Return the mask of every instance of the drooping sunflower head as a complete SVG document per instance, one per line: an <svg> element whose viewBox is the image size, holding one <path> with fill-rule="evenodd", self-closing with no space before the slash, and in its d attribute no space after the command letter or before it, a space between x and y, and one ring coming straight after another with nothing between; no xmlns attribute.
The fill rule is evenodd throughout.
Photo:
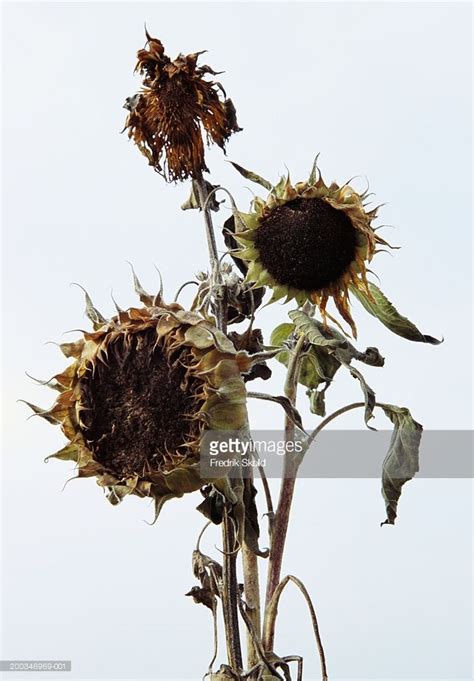
<svg viewBox="0 0 474 681"><path fill-rule="evenodd" d="M324 319L331 318L325 307L331 297L338 311L356 337L356 327L350 312L349 293L351 288L370 296L366 267L376 252L378 245L388 245L373 229L372 224L378 209L366 210L367 193L359 194L348 184L340 185L334 182L327 186L315 164L308 180L293 186L288 176L274 186L256 175L236 166L246 177L261 183L270 191L266 200L254 198L250 214L240 213L243 229L235 236L243 248L236 254L248 263L247 280L255 282L255 286L270 286L273 290L272 302L287 296L287 300L294 299L301 305L307 299L318 306Z"/></svg>
<svg viewBox="0 0 474 681"><path fill-rule="evenodd" d="M247 424L246 393L241 371L249 368L251 363L247 354L241 352L210 322L176 304L166 305L160 297L153 298L138 287L145 306L121 311L110 320L104 319L95 309L87 295L87 312L94 325L93 332L85 332L78 341L60 345L65 356L73 360L66 370L47 382L60 393L51 409L45 411L29 403L36 413L62 428L68 442L53 458L76 462L78 478L95 476L99 485L107 490L109 500L115 504L128 494L154 498L157 514L166 500L200 488L205 483L200 476L199 457L201 439L206 429L240 430Z"/></svg>
<svg viewBox="0 0 474 681"><path fill-rule="evenodd" d="M125 129L152 166L168 180L177 181L199 177L206 168L202 127L206 134L207 143L215 143L223 149L230 135L241 130L237 124L235 108L231 100L227 98L220 84L205 78L208 74L217 75L208 65L197 66L197 62L201 52L185 55L181 54L173 61L165 53L162 42L146 33L147 49L138 50L136 70L142 77L144 87L140 93L127 99L125 107L130 111L125 124Z"/></svg>

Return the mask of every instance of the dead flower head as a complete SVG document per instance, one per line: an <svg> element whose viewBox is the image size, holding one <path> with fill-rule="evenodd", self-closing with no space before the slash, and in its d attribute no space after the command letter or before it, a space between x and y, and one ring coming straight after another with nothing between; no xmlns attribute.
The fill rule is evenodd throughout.
<svg viewBox="0 0 474 681"><path fill-rule="evenodd" d="M142 77L144 86L141 92L133 97L127 98L125 106L129 111L125 126L129 135L152 166L170 182L200 177L203 171L207 171L205 160L202 127L205 131L207 144L214 143L223 149L231 134L239 131L234 106L219 83L204 78L208 75L218 75L215 71L207 65L197 66L198 58L203 52L184 55L180 53L174 61L168 57L160 40L153 38L146 31L147 47L138 51L136 69Z"/></svg>
<svg viewBox="0 0 474 681"><path fill-rule="evenodd" d="M53 458L75 462L78 478L95 477L99 485L106 489L109 501L116 504L129 494L154 498L157 516L165 500L199 489L206 483L200 476L200 443L205 430L239 430L247 425L246 392L241 372L251 371L252 361L246 352L239 351L213 324L196 313L186 311L178 303L166 304L159 295L154 297L146 293L135 278L136 289L144 306L126 310L107 320L94 307L86 293L87 313L95 328L75 342L60 345L65 356L74 361L46 384L60 393L49 411L28 403L35 413L52 423L60 425L68 443ZM225 480L212 482L227 496L228 487Z"/></svg>

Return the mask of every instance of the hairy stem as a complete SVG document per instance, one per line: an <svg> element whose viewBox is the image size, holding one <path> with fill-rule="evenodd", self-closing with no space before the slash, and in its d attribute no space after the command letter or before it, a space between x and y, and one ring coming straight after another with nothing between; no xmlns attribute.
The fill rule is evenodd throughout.
<svg viewBox="0 0 474 681"><path fill-rule="evenodd" d="M205 181L202 175L194 180L198 193L200 204L204 217L211 270L211 282L213 289L216 308L217 325L219 329L226 333L227 325L227 294L225 286L223 284L217 247L211 213L207 200L209 195L207 189Z"/></svg>
<svg viewBox="0 0 474 681"><path fill-rule="evenodd" d="M223 550L224 551L222 585L222 601L228 660L229 664L236 673L242 669L242 657L238 613L237 549L237 541L234 522L226 507L222 524ZM211 213L208 204L208 193L205 181L201 175L194 180L204 218L211 270L211 282L216 308L217 327L226 334L227 324L227 296L223 285L215 236Z"/></svg>
<svg viewBox="0 0 474 681"><path fill-rule="evenodd" d="M283 557L296 478L297 468L293 460L287 453L284 458L283 471L279 500L273 524L268 571L265 612L264 635L264 650L269 651L273 650L274 638L272 628L267 626L268 614L268 607L275 591L280 581ZM296 401L297 389L300 366L300 358L305 342L304 336L300 336L293 351L290 356L285 385L285 395L293 406ZM285 421L285 441L294 441L295 427L292 419L286 416Z"/></svg>
<svg viewBox="0 0 474 681"><path fill-rule="evenodd" d="M239 626L238 611L238 601L239 595L238 591L237 570L237 543L235 533L235 525L233 520L229 515L227 507L224 511L224 516L222 524L223 546L224 553L223 564L222 589L222 601L228 660L230 666L236 672L242 671L242 657Z"/></svg>
<svg viewBox="0 0 474 681"><path fill-rule="evenodd" d="M242 558L244 582L245 606L246 613L252 625L253 632L248 631L247 636L247 667L252 668L259 660L259 654L254 641L254 635L259 642L261 638L261 623L258 560L256 555L244 541L242 549Z"/></svg>

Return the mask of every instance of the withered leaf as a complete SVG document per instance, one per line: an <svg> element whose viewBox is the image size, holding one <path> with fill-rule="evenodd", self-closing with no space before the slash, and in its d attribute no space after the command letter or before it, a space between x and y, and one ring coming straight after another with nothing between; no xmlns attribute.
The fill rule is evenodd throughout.
<svg viewBox="0 0 474 681"><path fill-rule="evenodd" d="M400 498L403 485L414 477L419 470L419 451L423 429L421 425L415 421L408 409L389 404L381 404L384 414L395 424L388 452L383 463L382 478L382 493L386 504L387 518L382 524L394 524L397 516L398 503Z"/></svg>

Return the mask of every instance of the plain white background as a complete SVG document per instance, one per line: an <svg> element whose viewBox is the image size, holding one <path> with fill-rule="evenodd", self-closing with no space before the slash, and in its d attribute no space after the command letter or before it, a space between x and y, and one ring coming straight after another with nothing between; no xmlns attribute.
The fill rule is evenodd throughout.
<svg viewBox="0 0 474 681"><path fill-rule="evenodd" d="M156 527L146 525L153 512L146 502L129 498L118 509L109 506L92 480L64 483L74 472L67 464L42 460L63 445L62 433L36 418L26 422L27 408L15 402L20 397L47 406L54 396L25 378L24 370L44 380L66 365L56 347L43 342L64 340L63 331L87 327L81 293L68 283L82 282L105 315L113 313L110 290L123 307L135 303L126 259L132 261L146 289L159 287L153 263L161 270L169 300L181 283L206 267L206 248L199 214L179 211L188 187L167 186L120 131L126 116L121 104L140 87L133 73L136 50L144 44L143 24L163 41L169 54L209 49L203 61L227 72L219 77L236 106L243 131L231 139L227 156L275 181L288 166L295 181L306 177L316 152L325 178L342 181L357 174L356 186L362 189L367 175L377 203L388 202L380 212L386 238L403 247L392 257L382 254L373 262L384 292L426 333L446 338L439 348L410 343L391 334L354 303L360 346L377 345L387 360L384 370L366 367L365 374L381 399L410 407L416 419L431 429L471 429L471 381L470 70L470 5L466 3L67 3L12 3L3 5L4 65L3 363L3 402L2 659L72 659L72 679L113 678L200 679L211 656L211 617L182 595L193 585L190 558L203 518L194 511L199 493L167 505ZM471 482L419 479L405 486L396 527L378 527L385 516L379 481L300 481L283 572L299 575L314 596L332 679L466 679L471 677ZM283 596L276 652L305 655L307 679L319 678L318 662L304 605L295 591ZM213 180L229 187L244 210L256 189L235 173L219 151L208 154ZM339 375L328 397L328 411L359 398L356 382ZM252 426L269 429L282 423L278 407L252 403ZM285 319L290 306L275 305L261 313L265 334ZM272 381L252 388L280 393L284 372L275 366ZM217 557L218 529L206 535L203 547ZM336 427L363 428L359 413L342 418ZM308 411L303 390L299 404L308 427L318 421Z"/></svg>

